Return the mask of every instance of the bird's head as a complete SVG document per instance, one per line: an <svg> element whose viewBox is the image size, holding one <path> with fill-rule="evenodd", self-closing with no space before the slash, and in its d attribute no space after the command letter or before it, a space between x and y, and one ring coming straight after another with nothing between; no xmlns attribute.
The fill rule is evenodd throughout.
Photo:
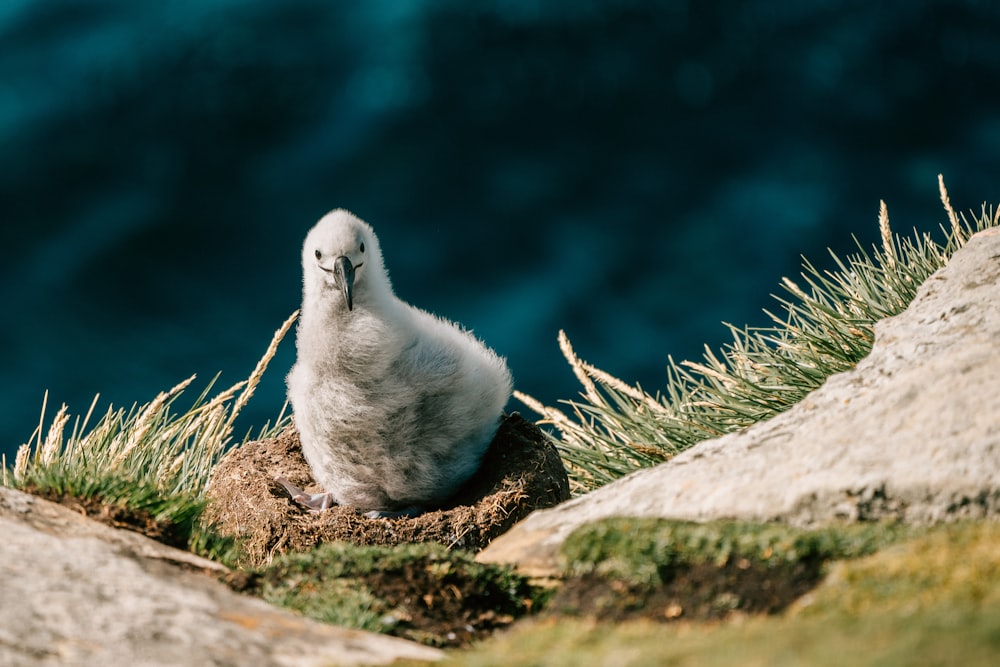
<svg viewBox="0 0 1000 667"><path fill-rule="evenodd" d="M302 256L305 287L318 290L322 293L331 290L335 291L349 310L353 310L355 300L359 294L383 289L378 283L383 280L387 284L377 239L370 226L346 210L337 209L324 216L309 232L304 243Z"/></svg>

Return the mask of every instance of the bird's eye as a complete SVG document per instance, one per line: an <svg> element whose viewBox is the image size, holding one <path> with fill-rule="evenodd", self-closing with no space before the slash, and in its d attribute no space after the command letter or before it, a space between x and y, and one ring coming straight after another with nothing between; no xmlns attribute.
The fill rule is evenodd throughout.
<svg viewBox="0 0 1000 667"><path fill-rule="evenodd" d="M364 253L365 251L365 246L363 242L360 245L360 252Z"/></svg>
<svg viewBox="0 0 1000 667"><path fill-rule="evenodd" d="M315 256L317 260L321 259L322 258L322 254L320 250L316 248L315 252Z"/></svg>

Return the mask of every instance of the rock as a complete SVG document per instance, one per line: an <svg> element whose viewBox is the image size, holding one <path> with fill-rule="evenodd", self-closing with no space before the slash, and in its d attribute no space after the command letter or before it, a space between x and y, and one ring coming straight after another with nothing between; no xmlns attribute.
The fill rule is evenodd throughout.
<svg viewBox="0 0 1000 667"><path fill-rule="evenodd" d="M505 416L477 474L445 508L414 517L368 519L352 507L334 507L315 514L291 500L287 492L273 480L278 475L311 492L319 490L302 455L297 433L290 427L276 438L246 443L227 454L214 473L207 495L210 500L206 516L221 534L240 538L250 565L266 564L276 553L306 550L322 542L342 540L360 544L382 545L435 541L450 547L479 550L537 508L551 507L569 498L568 478L556 450L537 427L516 414Z"/></svg>
<svg viewBox="0 0 1000 667"><path fill-rule="evenodd" d="M440 651L391 637L325 625L275 608L260 600L234 593L214 577L227 571L218 564L152 541L138 534L101 525L59 505L0 486L0 565L3 569L3 582L0 586L0 664L27 667L50 665L99 665L106 667L145 665L228 665L295 666L339 664L386 664L400 658L431 661L444 657Z"/></svg>
<svg viewBox="0 0 1000 667"><path fill-rule="evenodd" d="M1000 508L1000 412L995 401L1000 392L1000 229L978 233L920 288L914 301L902 314L877 323L874 350L851 371L834 376L795 407L771 420L699 445L657 467L639 471L560 507L532 514L478 556L484 562L516 562L525 572L550 573L556 569L558 549L565 538L578 525L608 516L648 516L702 521L717 518L780 521L806 526L841 520L858 521L892 518L920 524L970 517L995 516Z"/></svg>

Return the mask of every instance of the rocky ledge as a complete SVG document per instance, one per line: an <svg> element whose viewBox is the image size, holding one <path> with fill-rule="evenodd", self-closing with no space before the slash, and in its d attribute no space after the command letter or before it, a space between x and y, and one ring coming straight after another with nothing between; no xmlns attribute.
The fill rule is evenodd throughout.
<svg viewBox="0 0 1000 667"><path fill-rule="evenodd" d="M335 664L388 664L398 659L435 660L443 656L441 651L396 638L323 624L276 608L256 598L237 594L217 579L228 571L215 563L124 530L107 527L62 506L0 486L0 562L4 574L0 592L0 664L21 666L94 665L113 667L195 665L241 665L299 667Z"/></svg>
<svg viewBox="0 0 1000 667"><path fill-rule="evenodd" d="M747 429L700 444L662 465L635 473L556 508L537 512L490 545L480 556L481 561L517 563L523 570L544 574L557 570L559 546L580 525L608 516L656 517L702 521L725 518L784 522L805 526L841 521L892 519L918 524L997 515L1000 508L1000 414L995 401L1000 392L1000 230L992 229L976 234L945 266L925 281L911 305L901 315L878 322L873 351L851 371L834 376L789 411Z"/></svg>

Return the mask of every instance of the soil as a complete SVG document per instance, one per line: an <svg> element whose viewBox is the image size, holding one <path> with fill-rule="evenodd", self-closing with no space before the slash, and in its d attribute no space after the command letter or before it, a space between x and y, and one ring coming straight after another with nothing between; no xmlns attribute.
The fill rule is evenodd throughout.
<svg viewBox="0 0 1000 667"><path fill-rule="evenodd" d="M459 647L489 637L493 632L507 626L530 611L530 593L526 590L520 602L510 600L508 592L496 591L492 583L456 573L443 580L432 573L424 562L407 562L400 570L374 572L368 577L367 585L394 609L393 616L397 621L389 634L441 647Z"/></svg>
<svg viewBox="0 0 1000 667"><path fill-rule="evenodd" d="M140 533L154 540L179 549L187 549L189 535L177 525L169 520L157 520L148 512L125 507L121 505L109 503L98 497L81 498L65 494L58 494L29 485L24 491L60 504L101 523L116 528L120 528Z"/></svg>
<svg viewBox="0 0 1000 667"><path fill-rule="evenodd" d="M401 567L350 575L386 604L396 622L388 632L393 635L440 647L462 647L483 639L529 615L556 621L565 617L587 618L610 623L641 620L663 623L724 620L746 615L779 613L818 584L822 577L823 560L775 565L734 556L722 566L712 563L685 565L663 574L662 584L643 586L593 575L569 578L554 589L541 589L524 582L515 590L499 590L496 580L455 567L443 577L423 560L406 561ZM257 577L233 586L242 591L259 593L262 581Z"/></svg>
<svg viewBox="0 0 1000 667"><path fill-rule="evenodd" d="M369 519L352 507L335 506L316 514L294 502L274 478L281 475L308 492L319 491L304 460L296 431L291 427L272 439L249 442L229 452L217 468L207 492L209 502L205 516L220 534L238 539L247 557L245 565L256 566L268 563L275 555L289 551L305 551L323 542L344 541L365 545L391 545L414 542L437 542L449 547L477 552L535 509L551 507L569 498L569 482L557 451L537 427L516 413L505 416L478 472L451 501L438 510L411 517Z"/></svg>
<svg viewBox="0 0 1000 667"><path fill-rule="evenodd" d="M717 620L745 614L776 614L816 586L821 579L823 562L818 560L784 564L777 566L734 556L721 566L710 562L682 566L661 575L665 581L659 586L642 586L592 575L572 578L565 582L545 606L544 617L577 616L612 622L639 619L665 622L688 620Z"/></svg>
<svg viewBox="0 0 1000 667"><path fill-rule="evenodd" d="M417 558L403 561L397 566L346 575L355 586L369 590L378 600L378 608L385 610L384 620L388 622L387 634L439 647L461 647L486 638L530 613L544 594L523 579L512 575L491 576L482 572L482 566L466 567L459 560L442 569L440 560L431 558ZM233 578L226 582L236 591L262 596L268 586L287 586L287 572L266 571L243 578Z"/></svg>

